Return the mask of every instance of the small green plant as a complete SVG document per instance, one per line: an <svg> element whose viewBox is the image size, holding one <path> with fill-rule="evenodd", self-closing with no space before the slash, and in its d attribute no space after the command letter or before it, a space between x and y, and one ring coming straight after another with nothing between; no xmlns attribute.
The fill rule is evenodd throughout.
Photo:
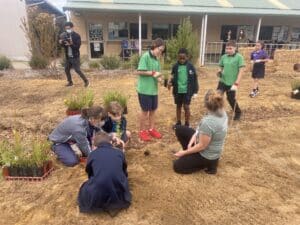
<svg viewBox="0 0 300 225"><path fill-rule="evenodd" d="M291 81L291 87L293 91L299 89L300 91L300 80L295 79Z"/></svg>
<svg viewBox="0 0 300 225"><path fill-rule="evenodd" d="M119 57L115 56L104 56L101 61L101 65L102 65L104 69L111 70L117 69L119 68L121 63Z"/></svg>
<svg viewBox="0 0 300 225"><path fill-rule="evenodd" d="M38 139L34 139L36 140L33 140L31 145L32 149L31 157L34 164L34 166L40 167L43 166L44 162L48 161L49 160L50 150L50 144L49 142L45 140L41 141Z"/></svg>
<svg viewBox="0 0 300 225"><path fill-rule="evenodd" d="M70 95L67 99L64 100L65 105L66 105L69 110L81 110L82 108L89 107L93 106L94 102L94 95L93 91L89 89L84 89L86 90L82 90L78 93Z"/></svg>
<svg viewBox="0 0 300 225"><path fill-rule="evenodd" d="M136 70L138 67L139 62L140 58L139 54L133 54L130 58L130 62L129 60L131 67L132 65L132 68Z"/></svg>
<svg viewBox="0 0 300 225"><path fill-rule="evenodd" d="M89 64L88 63L90 69L100 69L100 65L101 67L100 62L96 61L90 61Z"/></svg>
<svg viewBox="0 0 300 225"><path fill-rule="evenodd" d="M103 97L104 107L106 108L108 107L110 102L115 101L117 101L122 107L124 110L127 106L127 102L128 98L124 95L119 92L115 91L109 91L111 92L107 92Z"/></svg>
<svg viewBox="0 0 300 225"><path fill-rule="evenodd" d="M0 56L0 70L2 70L6 69L11 68L11 63L10 59L5 56Z"/></svg>
<svg viewBox="0 0 300 225"><path fill-rule="evenodd" d="M30 58L29 64L32 69L46 69L48 67L49 63L49 61L44 57L40 55L32 55L31 60Z"/></svg>

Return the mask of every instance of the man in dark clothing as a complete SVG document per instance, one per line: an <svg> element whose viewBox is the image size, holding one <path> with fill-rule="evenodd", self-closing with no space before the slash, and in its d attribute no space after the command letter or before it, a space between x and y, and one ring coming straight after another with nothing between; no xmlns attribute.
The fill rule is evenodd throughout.
<svg viewBox="0 0 300 225"><path fill-rule="evenodd" d="M71 86L74 84L73 83L70 71L72 67L76 72L82 79L84 81L84 85L85 87L89 86L89 82L86 77L82 72L80 68L80 53L79 49L81 44L81 38L79 34L73 31L73 23L68 21L65 25L65 31L67 32L63 32L60 36L59 41L59 43L64 46L66 59L65 68L65 72L67 77L68 83L66 86Z"/></svg>

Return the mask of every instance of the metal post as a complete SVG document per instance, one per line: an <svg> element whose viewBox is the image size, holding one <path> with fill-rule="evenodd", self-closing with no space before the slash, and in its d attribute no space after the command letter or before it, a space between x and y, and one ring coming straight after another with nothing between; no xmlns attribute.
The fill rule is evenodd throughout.
<svg viewBox="0 0 300 225"><path fill-rule="evenodd" d="M202 49L202 54L201 61L202 59L201 66L204 66L205 60L205 56L206 44L207 28L207 24L208 16L207 13L204 17L204 27L203 34Z"/></svg>
<svg viewBox="0 0 300 225"><path fill-rule="evenodd" d="M202 48L203 44L203 40L204 26L204 15L202 18L201 32L200 37L200 44L199 59L199 65L202 66L202 53L203 49Z"/></svg>
<svg viewBox="0 0 300 225"><path fill-rule="evenodd" d="M141 56L142 52L142 20L141 13L139 13L139 56Z"/></svg>
<svg viewBox="0 0 300 225"><path fill-rule="evenodd" d="M255 41L257 42L259 40L260 30L261 26L262 18L259 18L258 25L257 26L256 37Z"/></svg>

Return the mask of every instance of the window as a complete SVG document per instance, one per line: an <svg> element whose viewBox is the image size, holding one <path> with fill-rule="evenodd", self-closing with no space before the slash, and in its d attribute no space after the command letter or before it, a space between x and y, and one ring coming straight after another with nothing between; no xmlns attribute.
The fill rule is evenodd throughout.
<svg viewBox="0 0 300 225"><path fill-rule="evenodd" d="M260 30L259 36L259 40L272 40L273 28L273 26L262 26Z"/></svg>
<svg viewBox="0 0 300 225"><path fill-rule="evenodd" d="M165 40L169 39L176 35L179 25L177 24L155 24L155 22L152 26L152 38L153 40L157 38L161 38Z"/></svg>
<svg viewBox="0 0 300 225"><path fill-rule="evenodd" d="M117 23L113 22L109 22L108 27L109 36L109 40L128 39L128 24L125 22L121 22Z"/></svg>
<svg viewBox="0 0 300 225"><path fill-rule="evenodd" d="M104 54L103 41L103 32L102 25L100 24L90 24L89 27L89 34L90 50L91 58L99 58Z"/></svg>
<svg viewBox="0 0 300 225"><path fill-rule="evenodd" d="M139 37L139 24L137 23L130 23L130 39L138 39ZM147 39L147 24L142 23L142 39Z"/></svg>
<svg viewBox="0 0 300 225"><path fill-rule="evenodd" d="M300 40L300 27L294 27L293 29L292 27L291 37L291 41L299 42Z"/></svg>

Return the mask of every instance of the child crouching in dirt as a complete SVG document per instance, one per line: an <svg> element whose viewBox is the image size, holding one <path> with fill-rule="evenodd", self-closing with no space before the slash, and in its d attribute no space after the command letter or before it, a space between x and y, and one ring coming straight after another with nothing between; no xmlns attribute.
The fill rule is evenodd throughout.
<svg viewBox="0 0 300 225"><path fill-rule="evenodd" d="M185 116L185 126L189 127L190 115L190 108L189 106L191 102L192 97L197 94L198 90L198 81L196 71L194 67L188 60L188 52L185 48L181 48L178 53L178 61L173 67L171 72L172 76L169 82L168 88L173 85L173 93L174 99L176 106L176 117L177 121L173 128L181 125L181 115L182 107L184 108Z"/></svg>
<svg viewBox="0 0 300 225"><path fill-rule="evenodd" d="M104 132L100 132L95 135L94 142L95 150L91 152L87 160L86 171L88 175L88 180L81 185L79 192L78 201L80 212L86 213L99 212L103 211L108 212L111 216L115 216L122 208L128 208L131 202L131 195L129 188L127 177L127 166L124 153L118 149L112 146L112 137Z"/></svg>
<svg viewBox="0 0 300 225"><path fill-rule="evenodd" d="M131 132L127 130L127 122L125 117L123 114L123 109L121 105L117 102L116 101L112 101L111 103L110 101L108 108L105 110L107 110L108 116L106 120L104 125L102 127L103 130L108 133L112 136L113 140L117 139L121 139L121 144L120 148L124 149L124 148L129 141L131 136Z"/></svg>

